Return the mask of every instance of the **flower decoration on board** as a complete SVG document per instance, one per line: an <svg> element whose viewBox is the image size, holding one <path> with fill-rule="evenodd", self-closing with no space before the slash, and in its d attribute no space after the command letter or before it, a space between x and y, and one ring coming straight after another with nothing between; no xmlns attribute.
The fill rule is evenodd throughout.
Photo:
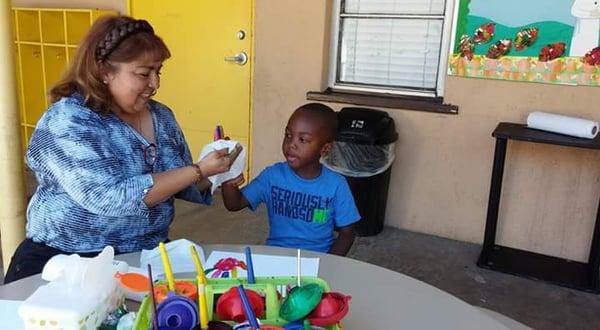
<svg viewBox="0 0 600 330"><path fill-rule="evenodd" d="M489 42L493 37L495 29L495 23L487 23L478 27L475 31L473 38L473 42L476 44L483 44Z"/></svg>
<svg viewBox="0 0 600 330"><path fill-rule="evenodd" d="M534 44L538 37L539 29L534 27L532 28L526 28L519 31L516 35L514 43L516 51L520 51L523 50Z"/></svg>
<svg viewBox="0 0 600 330"><path fill-rule="evenodd" d="M475 45L472 38L467 35L462 35L460 39L459 48L459 50L460 56L465 57L469 60L473 60L473 54Z"/></svg>
<svg viewBox="0 0 600 330"><path fill-rule="evenodd" d="M503 56L507 54L510 50L512 45L512 43L510 39L503 39L490 46L487 52L486 57L490 58L491 59L498 59Z"/></svg>
<svg viewBox="0 0 600 330"><path fill-rule="evenodd" d="M581 59L582 62L588 65L594 66L596 65L600 65L600 47L596 47L586 53Z"/></svg>
<svg viewBox="0 0 600 330"><path fill-rule="evenodd" d="M562 56L565 52L566 48L566 44L562 42L556 42L558 43L549 44L545 46L541 49L538 57L539 61L540 61L544 62L553 60Z"/></svg>

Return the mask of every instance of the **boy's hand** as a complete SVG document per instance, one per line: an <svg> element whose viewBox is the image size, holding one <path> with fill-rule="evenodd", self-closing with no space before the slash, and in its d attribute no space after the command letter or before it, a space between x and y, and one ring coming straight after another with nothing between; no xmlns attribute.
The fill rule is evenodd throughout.
<svg viewBox="0 0 600 330"><path fill-rule="evenodd" d="M239 176L230 180L226 181L222 183L223 186L227 185L228 186L233 186L238 187L245 183L245 179L243 174L240 174Z"/></svg>
<svg viewBox="0 0 600 330"><path fill-rule="evenodd" d="M245 208L249 206L248 202L239 189L239 185L243 184L245 181L243 174L242 174L235 178L222 183L221 187L221 191L223 199L224 204L227 210L232 211L238 211Z"/></svg>

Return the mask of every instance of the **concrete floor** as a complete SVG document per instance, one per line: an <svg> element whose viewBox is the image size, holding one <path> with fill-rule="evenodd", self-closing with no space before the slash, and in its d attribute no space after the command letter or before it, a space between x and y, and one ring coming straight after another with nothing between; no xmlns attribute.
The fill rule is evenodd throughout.
<svg viewBox="0 0 600 330"><path fill-rule="evenodd" d="M489 309L503 314L535 329L600 329L600 296L479 268L475 264L481 245L460 242L432 236L386 227L382 233L373 237L358 237L349 254L349 257L384 267L407 275L425 282L443 290L471 304ZM265 208L260 208L255 214L247 210L234 213L225 210L218 195L212 207L201 206L181 201L177 201L177 215L171 233L171 239L185 238L202 243L263 244L268 231Z"/></svg>

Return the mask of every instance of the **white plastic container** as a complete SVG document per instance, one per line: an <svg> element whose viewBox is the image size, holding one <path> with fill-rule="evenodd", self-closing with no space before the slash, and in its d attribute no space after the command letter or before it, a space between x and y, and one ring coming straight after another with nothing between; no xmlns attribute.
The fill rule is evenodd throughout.
<svg viewBox="0 0 600 330"><path fill-rule="evenodd" d="M124 303L124 293L114 276L115 271L112 265L114 253L112 247L107 247L99 256L85 261L77 255L69 255L65 263L65 270L64 275L53 281L40 287L19 306L18 314L23 319L25 329L32 330L48 330L52 329L77 330L87 330L96 329L109 314Z"/></svg>
<svg viewBox="0 0 600 330"><path fill-rule="evenodd" d="M37 330L58 329L71 330L96 329L102 322L107 317L108 313L113 311L124 303L124 295L120 288L115 281L112 291L103 297L95 295L88 295L75 291L67 292L63 291L53 282L41 287L32 294L20 307L18 312L24 323L25 329Z"/></svg>

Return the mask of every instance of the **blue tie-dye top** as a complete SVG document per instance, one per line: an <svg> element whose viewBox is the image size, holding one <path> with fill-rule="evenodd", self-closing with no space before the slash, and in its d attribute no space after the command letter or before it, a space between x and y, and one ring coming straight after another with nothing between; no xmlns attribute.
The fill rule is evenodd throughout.
<svg viewBox="0 0 600 330"><path fill-rule="evenodd" d="M144 150L149 144L144 138L114 114L100 114L85 107L82 96L76 93L69 97L65 97L51 106L40 119L31 139L27 152L27 164L35 172L39 185L31 199L27 211L27 237L55 248L70 252L85 252L100 251L105 245L111 245L119 252L132 252L156 247L160 241L167 239L169 226L174 216L174 198L169 199L149 209L142 200L153 185L152 174L192 164L191 154L172 112L166 106L150 100L149 107L154 123L157 156L153 165L144 159ZM193 202L211 203L210 193L202 193L193 185L173 196Z"/></svg>

